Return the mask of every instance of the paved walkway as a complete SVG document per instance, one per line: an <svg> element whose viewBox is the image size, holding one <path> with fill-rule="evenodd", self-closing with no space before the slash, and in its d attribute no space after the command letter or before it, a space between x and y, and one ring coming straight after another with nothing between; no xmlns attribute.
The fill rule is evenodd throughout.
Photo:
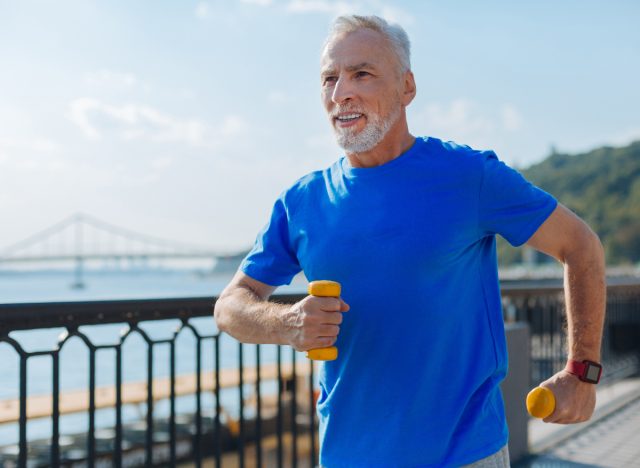
<svg viewBox="0 0 640 468"><path fill-rule="evenodd" d="M535 458L513 465L518 468L583 467L604 467L627 468L640 467L640 396L638 392L640 381L633 379L616 388L609 389L609 397L617 394L617 398L604 402L591 423L584 423L578 427L566 426L556 432L556 444L552 444L553 434L546 434L545 438L538 441L539 447L547 447L537 451L539 455ZM552 427L557 425L546 425Z"/></svg>

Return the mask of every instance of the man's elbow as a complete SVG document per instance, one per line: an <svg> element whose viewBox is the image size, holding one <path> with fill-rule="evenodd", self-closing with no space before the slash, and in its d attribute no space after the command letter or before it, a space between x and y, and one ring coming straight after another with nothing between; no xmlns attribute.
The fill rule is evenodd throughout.
<svg viewBox="0 0 640 468"><path fill-rule="evenodd" d="M593 234L595 239L594 240L594 247L595 253L600 263L605 267L606 263L605 252L604 247L598 235L594 233Z"/></svg>
<svg viewBox="0 0 640 468"><path fill-rule="evenodd" d="M595 262L603 266L605 265L605 251L601 241L598 235L594 231L589 228L588 231L589 233L587 237L586 247Z"/></svg>
<svg viewBox="0 0 640 468"><path fill-rule="evenodd" d="M228 329L229 322L228 311L226 307L224 294L221 294L219 298L216 301L214 307L214 318L217 329L221 332L228 333L229 327Z"/></svg>
<svg viewBox="0 0 640 468"><path fill-rule="evenodd" d="M585 262L593 266L596 266L604 271L605 263L605 251L598 235L585 224L585 228L580 235L576 236L572 243L572 248L566 258L566 263L581 263Z"/></svg>

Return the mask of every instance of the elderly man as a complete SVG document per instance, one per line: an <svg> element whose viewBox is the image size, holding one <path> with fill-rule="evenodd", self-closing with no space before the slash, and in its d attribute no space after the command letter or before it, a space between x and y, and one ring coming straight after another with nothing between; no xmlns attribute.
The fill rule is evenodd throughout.
<svg viewBox="0 0 640 468"><path fill-rule="evenodd" d="M507 357L496 262L495 235L500 234L515 246L525 243L562 261L565 269L569 348L569 366L542 384L554 391L558 405L546 422L570 423L588 420L595 406L595 387L583 373L598 367L605 298L603 249L596 235L575 215L498 160L493 152L476 150L430 137L415 137L409 132L405 111L417 92L409 60L409 42L404 30L377 17L344 16L335 20L321 56L321 86L323 102L338 141L347 154L325 170L314 172L298 180L277 198L270 219L236 275L217 301L215 315L219 328L243 342L287 344L300 351L336 344L341 352L337 360L323 363L320 374L320 464L327 467L452 466L508 466L507 430L499 384L507 372ZM287 284L302 270L309 280L331 279L343 284L342 298L308 296L291 306L266 301L279 285Z"/></svg>

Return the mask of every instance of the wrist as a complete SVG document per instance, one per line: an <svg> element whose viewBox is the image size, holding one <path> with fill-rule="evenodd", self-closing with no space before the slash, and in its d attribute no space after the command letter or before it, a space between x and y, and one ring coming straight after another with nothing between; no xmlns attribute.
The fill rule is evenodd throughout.
<svg viewBox="0 0 640 468"><path fill-rule="evenodd" d="M296 304L290 305L285 305L277 304L273 311L275 318L275 323L274 332L277 336L277 344L293 346L294 336L294 326L292 326L295 322L296 308Z"/></svg>
<svg viewBox="0 0 640 468"><path fill-rule="evenodd" d="M581 349L581 351L569 350L568 357L569 360L574 360L582 362L582 361L587 360L599 363L601 362L601 358L599 346L596 350L595 346L594 348Z"/></svg>

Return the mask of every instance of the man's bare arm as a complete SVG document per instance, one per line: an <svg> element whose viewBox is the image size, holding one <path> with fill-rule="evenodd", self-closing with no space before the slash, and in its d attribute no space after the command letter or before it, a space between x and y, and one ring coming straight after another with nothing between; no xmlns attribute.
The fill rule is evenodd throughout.
<svg viewBox="0 0 640 468"><path fill-rule="evenodd" d="M597 235L578 217L565 207L560 204L526 244L555 258L564 265L564 286L568 328L569 358L581 361L586 359L599 362L602 333L606 303L606 285L604 251ZM580 422L590 418L595 406L595 386L581 381L564 370L542 384L551 388L556 395L557 403L556 410L545 422L568 423Z"/></svg>
<svg viewBox="0 0 640 468"><path fill-rule="evenodd" d="M342 314L337 312L344 312L348 310L348 306L342 299L308 296L295 304L278 304L267 300L276 288L254 279L239 270L230 283L223 291L216 302L214 315L218 329L245 343L274 344L289 344L299 351L329 346L335 343L339 330L339 325L342 321Z"/></svg>
<svg viewBox="0 0 640 468"><path fill-rule="evenodd" d="M229 284L222 292L216 302L214 315L218 328L242 342L255 343L287 344L282 334L282 326L280 317L292 306L267 302L269 298L276 288L256 280L238 271Z"/></svg>

